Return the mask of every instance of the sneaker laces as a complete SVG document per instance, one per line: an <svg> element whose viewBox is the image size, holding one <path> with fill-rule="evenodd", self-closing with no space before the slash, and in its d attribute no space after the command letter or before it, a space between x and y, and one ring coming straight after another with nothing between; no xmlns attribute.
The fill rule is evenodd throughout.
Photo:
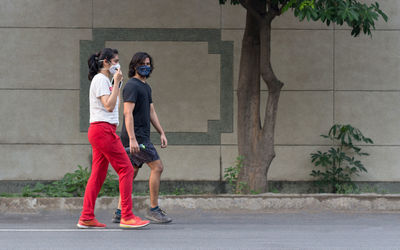
<svg viewBox="0 0 400 250"><path fill-rule="evenodd" d="M160 208L158 210L162 215L167 216L167 213L165 211Z"/></svg>

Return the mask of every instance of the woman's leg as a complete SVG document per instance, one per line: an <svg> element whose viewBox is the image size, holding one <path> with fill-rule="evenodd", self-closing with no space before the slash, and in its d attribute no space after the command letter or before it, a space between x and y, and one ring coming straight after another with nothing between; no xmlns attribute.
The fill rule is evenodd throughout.
<svg viewBox="0 0 400 250"><path fill-rule="evenodd" d="M92 167L91 174L87 184L84 197L83 210L80 219L84 221L90 220L94 218L94 211L96 199L106 177L109 163L105 156L97 149L93 146Z"/></svg>
<svg viewBox="0 0 400 250"><path fill-rule="evenodd" d="M128 220L134 217L132 210L132 185L134 173L134 170L127 154L118 136L114 132L114 137L108 144L108 150L104 153L107 158L115 170L119 177L119 185L121 200L121 216L124 220Z"/></svg>
<svg viewBox="0 0 400 250"><path fill-rule="evenodd" d="M139 169L138 167L134 166L134 172L133 181L135 179L138 173ZM118 205L118 209L121 209L121 194L119 197Z"/></svg>

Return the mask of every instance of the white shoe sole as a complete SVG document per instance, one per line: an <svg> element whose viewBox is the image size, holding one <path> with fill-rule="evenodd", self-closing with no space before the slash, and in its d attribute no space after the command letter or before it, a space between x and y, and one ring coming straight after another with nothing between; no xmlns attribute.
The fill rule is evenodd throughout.
<svg viewBox="0 0 400 250"><path fill-rule="evenodd" d="M121 224L120 222L120 227L123 228L139 228L144 227L150 224L150 221L149 223L142 225L135 225Z"/></svg>
<svg viewBox="0 0 400 250"><path fill-rule="evenodd" d="M83 229L105 229L105 227L98 227L88 226L82 225L78 223L77 226L78 228Z"/></svg>

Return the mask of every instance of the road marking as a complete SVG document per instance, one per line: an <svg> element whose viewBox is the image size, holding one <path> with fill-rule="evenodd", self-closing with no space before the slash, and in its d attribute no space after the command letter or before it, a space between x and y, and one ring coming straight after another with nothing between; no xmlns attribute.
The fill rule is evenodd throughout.
<svg viewBox="0 0 400 250"><path fill-rule="evenodd" d="M79 231L84 232L117 232L130 230L132 229L0 229L0 232L75 232Z"/></svg>

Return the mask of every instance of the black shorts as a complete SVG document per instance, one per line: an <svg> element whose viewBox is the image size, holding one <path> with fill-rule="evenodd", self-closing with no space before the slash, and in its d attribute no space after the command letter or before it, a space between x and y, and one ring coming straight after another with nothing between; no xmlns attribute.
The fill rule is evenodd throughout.
<svg viewBox="0 0 400 250"><path fill-rule="evenodd" d="M140 152L134 154L128 153L129 158L133 166L136 167L141 168L144 163L147 163L155 161L160 159L160 158L154 146L151 142L143 142L145 143L140 143L145 146L145 148L139 147L140 148Z"/></svg>

